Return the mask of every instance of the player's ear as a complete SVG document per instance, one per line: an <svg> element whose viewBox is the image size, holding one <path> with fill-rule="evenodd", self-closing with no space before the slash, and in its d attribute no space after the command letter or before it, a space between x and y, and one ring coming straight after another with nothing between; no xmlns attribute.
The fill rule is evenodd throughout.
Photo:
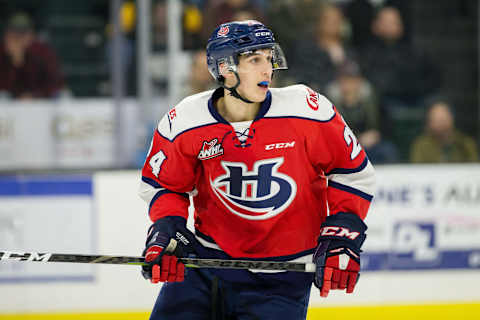
<svg viewBox="0 0 480 320"><path fill-rule="evenodd" d="M221 75L226 78L231 74L231 72L228 67L227 63L223 62L219 64L219 71L220 75Z"/></svg>
<svg viewBox="0 0 480 320"><path fill-rule="evenodd" d="M227 83L232 83L232 81L235 81L235 78L234 74L229 67L227 63L220 63L219 66L219 74L223 76L225 80L224 82Z"/></svg>

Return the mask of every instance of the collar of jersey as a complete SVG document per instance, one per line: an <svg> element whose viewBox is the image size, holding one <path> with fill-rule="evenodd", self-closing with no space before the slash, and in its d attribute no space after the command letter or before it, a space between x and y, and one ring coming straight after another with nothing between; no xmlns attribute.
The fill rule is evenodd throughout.
<svg viewBox="0 0 480 320"><path fill-rule="evenodd" d="M212 95L208 101L208 109L211 114L218 122L228 124L230 123L222 117L218 112L214 106L214 101L218 100L219 98L223 96L224 92L222 87L215 89ZM272 99L270 90L268 91L265 99L261 104L260 109L257 115L253 121L256 121L264 117L264 116L268 111L270 107Z"/></svg>

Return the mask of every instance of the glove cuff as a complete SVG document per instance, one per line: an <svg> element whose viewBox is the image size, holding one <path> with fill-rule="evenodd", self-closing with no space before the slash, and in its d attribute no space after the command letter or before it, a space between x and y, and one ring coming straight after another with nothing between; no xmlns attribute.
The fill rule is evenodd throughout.
<svg viewBox="0 0 480 320"><path fill-rule="evenodd" d="M187 222L185 218L180 216L167 216L157 220L149 227L148 231L148 235L150 235L153 229L157 230L161 230L165 232L171 231L173 232L174 231L176 227L186 227Z"/></svg>
<svg viewBox="0 0 480 320"><path fill-rule="evenodd" d="M347 212L340 212L338 213L327 217L325 221L321 226L320 235L318 238L318 242L331 239L331 240L344 241L353 245L360 250L361 247L366 238L365 232L367 227L363 221L355 214Z"/></svg>
<svg viewBox="0 0 480 320"><path fill-rule="evenodd" d="M166 217L159 219L150 226L148 230L146 243L147 247L153 235L158 231L167 235L171 238L175 238L177 229L181 229L186 228L186 224L187 222L185 218L178 216L166 216Z"/></svg>

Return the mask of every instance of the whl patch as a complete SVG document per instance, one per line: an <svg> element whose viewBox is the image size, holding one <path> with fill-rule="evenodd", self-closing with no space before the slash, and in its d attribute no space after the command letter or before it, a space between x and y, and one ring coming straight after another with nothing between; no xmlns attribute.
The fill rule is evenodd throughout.
<svg viewBox="0 0 480 320"><path fill-rule="evenodd" d="M210 142L206 141L203 142L203 145L201 150L198 155L198 159L201 160L207 160L224 154L224 151L222 146L221 143L218 143L218 139L214 137Z"/></svg>

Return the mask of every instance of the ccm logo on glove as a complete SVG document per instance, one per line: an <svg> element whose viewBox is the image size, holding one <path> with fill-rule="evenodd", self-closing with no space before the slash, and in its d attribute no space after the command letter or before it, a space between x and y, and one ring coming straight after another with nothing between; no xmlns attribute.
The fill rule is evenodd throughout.
<svg viewBox="0 0 480 320"><path fill-rule="evenodd" d="M321 229L320 236L329 236L344 237L348 238L352 240L354 240L361 234L358 232L353 232L349 230L350 229L343 227L331 226L327 226L322 228Z"/></svg>
<svg viewBox="0 0 480 320"><path fill-rule="evenodd" d="M322 226L318 240L318 245L313 256L313 261L316 265L316 270L314 278L314 283L320 290L320 296L327 297L330 290L345 290L348 294L353 292L359 276L361 247L366 237L365 231L367 227L359 217L352 213L341 212L336 214L328 216Z"/></svg>

